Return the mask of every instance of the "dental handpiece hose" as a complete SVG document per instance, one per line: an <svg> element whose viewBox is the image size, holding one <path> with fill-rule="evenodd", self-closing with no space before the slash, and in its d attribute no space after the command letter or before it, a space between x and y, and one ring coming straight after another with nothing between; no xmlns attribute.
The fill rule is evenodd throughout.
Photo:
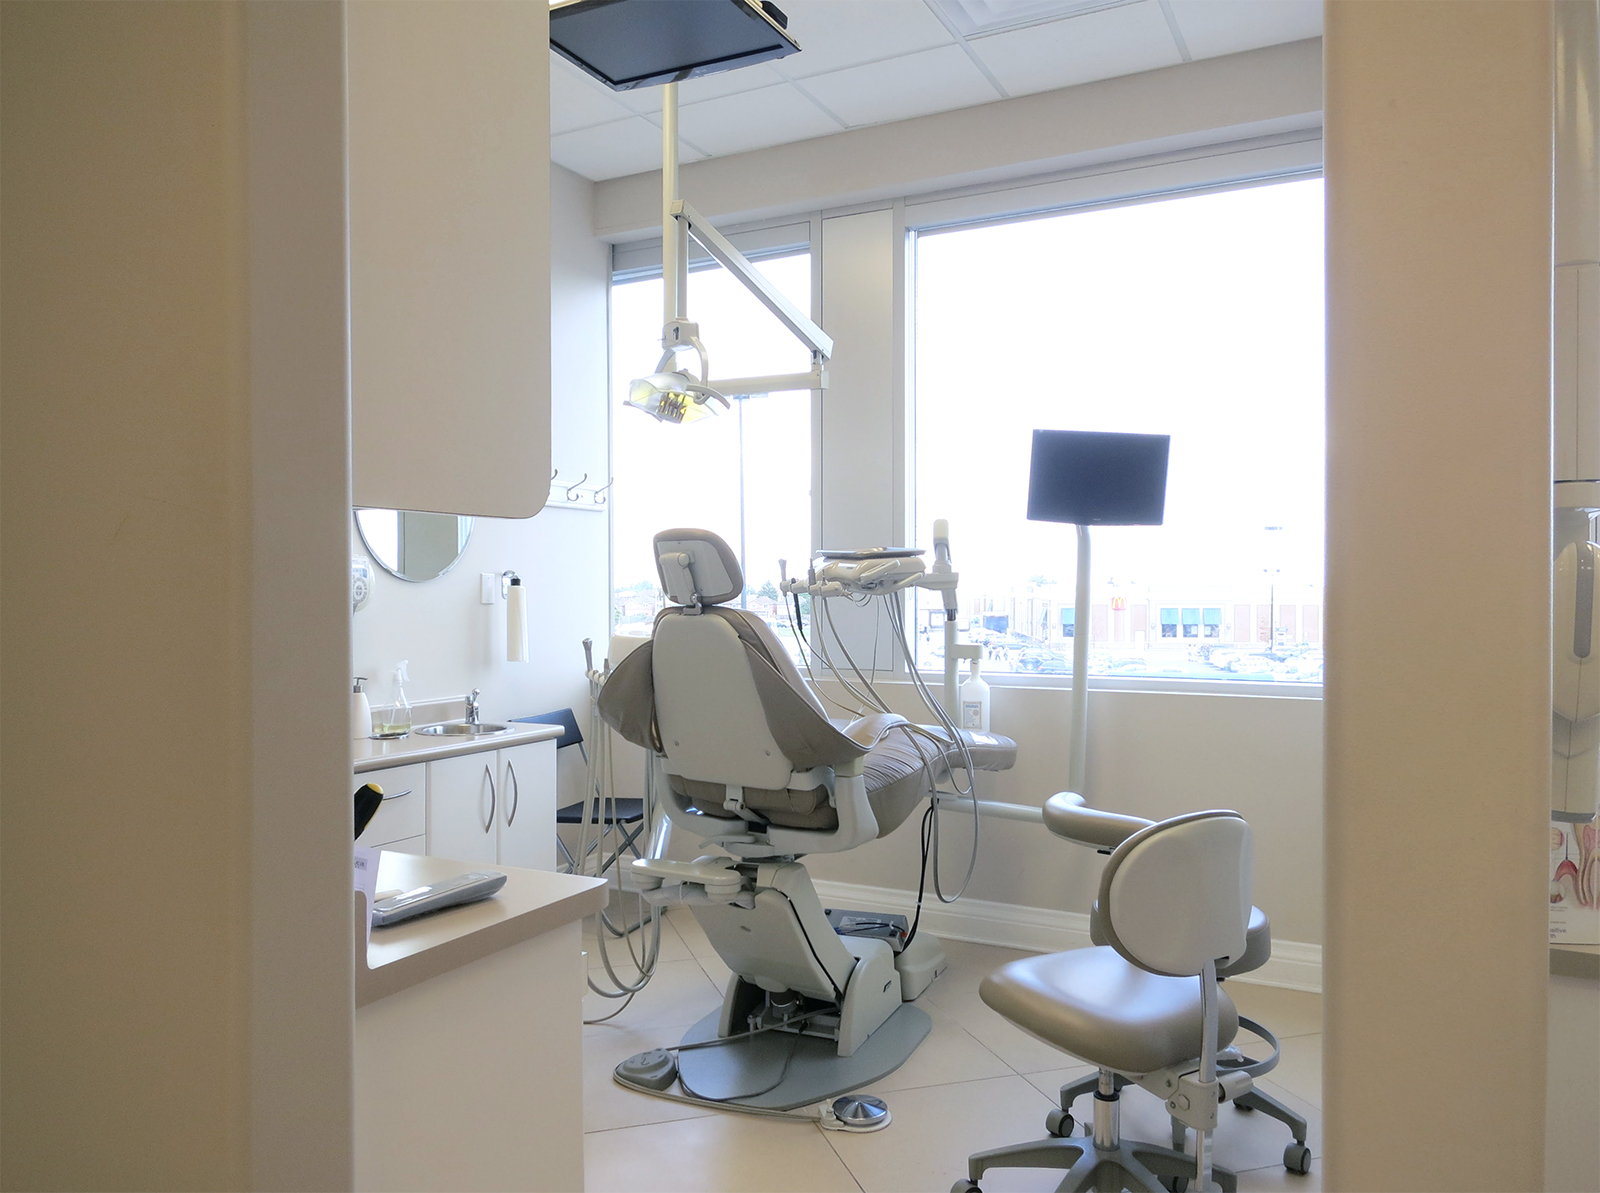
<svg viewBox="0 0 1600 1193"><path fill-rule="evenodd" d="M945 669L942 702L953 723L959 723L958 693L958 661L955 650L958 636L957 619L957 597L953 588L946 588L941 592L945 614L944 631L944 655ZM952 571L948 524L947 519L937 519L934 523L934 574L947 574Z"/></svg>

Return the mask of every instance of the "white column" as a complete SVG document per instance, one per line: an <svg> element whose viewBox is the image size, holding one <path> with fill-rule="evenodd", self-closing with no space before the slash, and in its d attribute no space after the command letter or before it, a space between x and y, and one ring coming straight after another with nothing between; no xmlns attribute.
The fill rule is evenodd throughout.
<svg viewBox="0 0 1600 1193"><path fill-rule="evenodd" d="M1345 1190L1541 1189L1545 1035L1550 596L1551 27L1547 3L1331 0L1325 19L1328 321L1326 789L1327 913L1324 1072L1325 1188ZM1463 1112L1463 1099L1492 1098L1492 1113Z"/></svg>

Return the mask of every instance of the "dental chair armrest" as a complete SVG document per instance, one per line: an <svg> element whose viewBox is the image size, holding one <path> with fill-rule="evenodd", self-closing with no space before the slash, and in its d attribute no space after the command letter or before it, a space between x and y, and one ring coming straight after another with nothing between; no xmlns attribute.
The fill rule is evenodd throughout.
<svg viewBox="0 0 1600 1193"><path fill-rule="evenodd" d="M894 714L881 713L863 716L843 727L842 732L848 737L864 748L869 750L879 742L886 733L897 726L909 723L905 717Z"/></svg>
<svg viewBox="0 0 1600 1193"><path fill-rule="evenodd" d="M1084 797L1072 792L1061 792L1049 797L1043 808L1043 823L1052 833L1077 843L1104 850L1114 849L1130 836L1154 823L1143 818L1094 809L1084 806Z"/></svg>

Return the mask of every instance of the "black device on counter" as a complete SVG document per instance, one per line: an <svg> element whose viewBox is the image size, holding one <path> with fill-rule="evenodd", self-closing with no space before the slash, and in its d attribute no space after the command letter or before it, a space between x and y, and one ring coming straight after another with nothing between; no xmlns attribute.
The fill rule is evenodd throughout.
<svg viewBox="0 0 1600 1193"><path fill-rule="evenodd" d="M372 783L366 783L354 793L354 838L358 839L380 807L384 798L382 788Z"/></svg>

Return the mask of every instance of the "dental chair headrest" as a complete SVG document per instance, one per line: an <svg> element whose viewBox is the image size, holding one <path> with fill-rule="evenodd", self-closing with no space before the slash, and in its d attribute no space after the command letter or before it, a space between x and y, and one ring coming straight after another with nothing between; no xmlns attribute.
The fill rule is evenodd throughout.
<svg viewBox="0 0 1600 1193"><path fill-rule="evenodd" d="M681 605L715 605L738 598L743 588L742 573L737 560L727 543L714 533L701 529L677 528L662 531L653 537L658 575L663 588L671 601Z"/></svg>

